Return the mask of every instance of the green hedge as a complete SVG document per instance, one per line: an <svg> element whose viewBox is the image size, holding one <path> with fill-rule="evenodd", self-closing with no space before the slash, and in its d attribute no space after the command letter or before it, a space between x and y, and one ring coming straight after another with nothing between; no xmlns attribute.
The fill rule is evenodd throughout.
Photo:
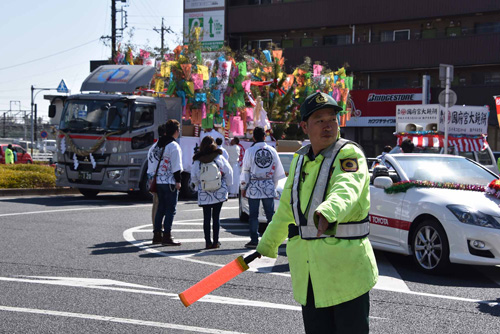
<svg viewBox="0 0 500 334"><path fill-rule="evenodd" d="M55 181L56 179L54 171L54 167L43 165L18 164L14 165L0 165L0 188L38 188L55 187Z"/></svg>

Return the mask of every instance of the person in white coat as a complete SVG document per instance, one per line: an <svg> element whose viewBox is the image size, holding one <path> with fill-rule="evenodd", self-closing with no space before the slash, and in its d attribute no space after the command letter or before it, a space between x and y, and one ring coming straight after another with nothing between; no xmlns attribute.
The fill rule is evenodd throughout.
<svg viewBox="0 0 500 334"><path fill-rule="evenodd" d="M265 130L261 127L256 127L253 132L253 137L255 142L250 148L246 150L243 160L241 178L241 186L242 196L247 197L249 204L249 214L250 242L245 245L246 248L256 248L258 243L258 224L259 208L260 200L262 202L268 223L270 222L274 213L274 199L276 192L276 188L279 180L286 177L283 167L276 150L271 146L264 142L265 136Z"/></svg>
<svg viewBox="0 0 500 334"><path fill-rule="evenodd" d="M236 137L231 140L230 144L231 145L227 147L227 151L229 156L228 160L233 170L233 183L229 190L229 198L235 198L238 196L240 179L240 152L239 139Z"/></svg>
<svg viewBox="0 0 500 334"><path fill-rule="evenodd" d="M198 205L203 208L203 223L204 235L206 243L206 249L219 248L221 245L219 241L220 219L220 214L223 202L227 201L228 197L228 189L232 184L232 169L228 162L222 155L222 151L218 149L212 136L205 136L201 143L199 152L194 155L193 159L193 163L191 171L191 181L197 186L198 192ZM201 177L201 171L203 164L209 164L214 162L219 170L220 178L220 188L209 191L203 189ZM212 217L213 241L210 234L210 223Z"/></svg>

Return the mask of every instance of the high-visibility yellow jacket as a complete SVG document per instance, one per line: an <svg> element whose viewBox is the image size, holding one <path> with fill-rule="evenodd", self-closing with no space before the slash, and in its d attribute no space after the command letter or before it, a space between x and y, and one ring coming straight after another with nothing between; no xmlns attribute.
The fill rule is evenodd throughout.
<svg viewBox="0 0 500 334"><path fill-rule="evenodd" d="M319 308L333 306L356 298L367 292L377 283L378 271L374 254L368 238L348 240L333 237L313 240L304 240L298 235L287 241L287 253L292 279L292 283L295 301L306 306L308 280L310 276L314 292L315 306ZM325 200L316 209L331 223L336 223L360 221L367 217L370 205L369 190L369 175L366 160L361 150L353 144L346 144L338 154L334 162ZM262 255L273 258L277 257L278 248L287 237L289 224L296 224L290 202L293 182L298 156L297 154L291 163L289 175L284 188L277 211L259 243L257 250ZM312 195L323 157L320 153L313 161L306 155L303 163L299 186L300 206L305 215L309 199ZM337 229L334 227L328 231Z"/></svg>
<svg viewBox="0 0 500 334"><path fill-rule="evenodd" d="M14 164L14 158L13 151L11 149L7 148L5 150L5 163L8 164Z"/></svg>

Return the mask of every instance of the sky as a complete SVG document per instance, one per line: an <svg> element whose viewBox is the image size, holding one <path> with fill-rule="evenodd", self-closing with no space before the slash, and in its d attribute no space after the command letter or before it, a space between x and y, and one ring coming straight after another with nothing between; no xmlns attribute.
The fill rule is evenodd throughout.
<svg viewBox="0 0 500 334"><path fill-rule="evenodd" d="M111 40L105 45L99 38L111 35L111 0L28 0L16 1L0 0L0 115L11 110L15 113L31 110L31 85L35 88L54 88L54 90L44 91L35 90L38 116L48 120L48 109L49 101L42 98L46 94L60 94L55 91L62 79L73 95L79 93L81 85L90 72L90 60L107 60L111 54ZM131 43L137 46L161 47L161 35L152 28L160 29L162 16L165 26L171 28L174 33L165 35L165 45L173 49L181 41L183 18L183 0L127 0L126 3L116 2L117 10L124 5L128 18L128 25L123 34L122 43ZM120 13L117 13L117 28L120 27Z"/></svg>

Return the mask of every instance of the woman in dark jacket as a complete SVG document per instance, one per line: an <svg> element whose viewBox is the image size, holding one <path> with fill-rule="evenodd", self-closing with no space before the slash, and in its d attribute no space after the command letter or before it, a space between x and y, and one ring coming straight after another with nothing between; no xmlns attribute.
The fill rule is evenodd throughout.
<svg viewBox="0 0 500 334"><path fill-rule="evenodd" d="M203 209L204 222L203 225L206 244L206 249L216 248L220 247L219 237L220 221L220 213L223 202L227 201L228 197L228 188L232 183L232 169L227 160L222 156L222 152L215 143L214 139L210 136L205 136L201 143L199 152L195 154L193 158L194 162L191 171L191 181L197 186L198 192L198 203ZM203 190L200 178L202 164L212 163L213 161L219 169L221 176L221 187L212 191ZM210 234L210 223L212 217L213 223L213 243Z"/></svg>

